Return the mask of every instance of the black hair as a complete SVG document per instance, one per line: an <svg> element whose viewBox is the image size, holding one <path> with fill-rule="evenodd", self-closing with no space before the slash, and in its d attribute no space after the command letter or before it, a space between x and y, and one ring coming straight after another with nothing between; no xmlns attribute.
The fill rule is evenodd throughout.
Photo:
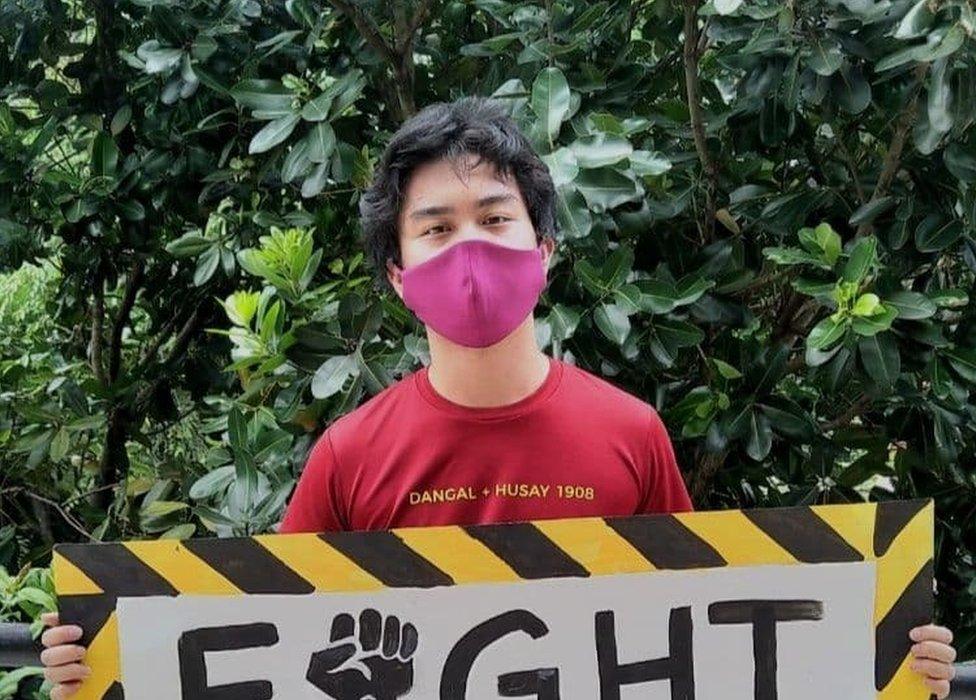
<svg viewBox="0 0 976 700"><path fill-rule="evenodd" d="M457 167L466 153L478 156L471 168L484 160L493 164L500 175L514 177L524 200L538 239L556 236L555 188L549 171L501 102L492 98L469 96L450 102L432 103L407 120L393 135L380 159L371 183L360 199L359 208L365 248L382 285L387 285L386 264L389 259L402 268L399 244L398 221L407 184L414 169L425 163L447 157Z"/></svg>

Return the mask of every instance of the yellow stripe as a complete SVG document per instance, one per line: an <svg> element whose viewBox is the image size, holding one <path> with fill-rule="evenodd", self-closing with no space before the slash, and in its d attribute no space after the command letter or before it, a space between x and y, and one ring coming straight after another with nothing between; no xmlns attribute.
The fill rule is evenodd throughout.
<svg viewBox="0 0 976 700"><path fill-rule="evenodd" d="M73 563L55 551L52 560L55 589L59 595L94 595L103 593L103 590Z"/></svg>
<svg viewBox="0 0 976 700"><path fill-rule="evenodd" d="M453 578L456 583L497 582L508 582L521 580L515 571L487 547L459 527L408 528L393 530L397 535L413 550Z"/></svg>
<svg viewBox="0 0 976 700"><path fill-rule="evenodd" d="M289 534L285 535L256 535L254 539L303 578L314 586L316 591L351 591L376 590L384 587L381 582L317 536L310 534Z"/></svg>
<svg viewBox="0 0 976 700"><path fill-rule="evenodd" d="M932 556L933 548L934 508L931 502L917 513L895 538L886 554L877 561L877 583L875 617L876 626L887 615L912 580Z"/></svg>
<svg viewBox="0 0 976 700"><path fill-rule="evenodd" d="M863 555L866 561L872 561L876 558L874 552L874 531L877 505L873 503L852 504L823 506L812 506L811 510L839 534L842 538Z"/></svg>
<svg viewBox="0 0 976 700"><path fill-rule="evenodd" d="M652 571L656 568L631 545L613 530L600 518L582 518L541 521L534 522L535 526L572 558L594 575L637 573Z"/></svg>
<svg viewBox="0 0 976 700"><path fill-rule="evenodd" d="M797 559L754 524L740 511L719 511L715 512L676 513L675 517L693 532L717 550L730 566L745 566L779 564L798 564Z"/></svg>
<svg viewBox="0 0 976 700"><path fill-rule="evenodd" d="M144 563L169 582L174 588L183 593L222 595L234 595L242 593L236 586L181 544L179 540L164 539L152 541L137 541L123 542L124 546Z"/></svg>
<svg viewBox="0 0 976 700"><path fill-rule="evenodd" d="M878 700L928 700L931 696L932 691L925 685L922 675L910 669L912 658L910 654L905 659L888 685L877 694Z"/></svg>
<svg viewBox="0 0 976 700"><path fill-rule="evenodd" d="M118 634L116 613L112 612L106 622L92 641L85 654L84 663L91 668L91 674L81 684L76 694L72 696L72 700L100 700L113 683L120 680Z"/></svg>

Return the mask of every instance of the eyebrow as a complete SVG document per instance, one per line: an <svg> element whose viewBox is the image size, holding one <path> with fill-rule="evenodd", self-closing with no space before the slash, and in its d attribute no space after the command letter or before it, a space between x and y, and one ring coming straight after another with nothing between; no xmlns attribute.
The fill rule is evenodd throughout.
<svg viewBox="0 0 976 700"><path fill-rule="evenodd" d="M453 211L453 207L440 205L416 209L409 214L409 218L416 219L439 216ZM501 193L480 198L477 202L477 207L482 208L496 204L516 199L515 195L511 193Z"/></svg>

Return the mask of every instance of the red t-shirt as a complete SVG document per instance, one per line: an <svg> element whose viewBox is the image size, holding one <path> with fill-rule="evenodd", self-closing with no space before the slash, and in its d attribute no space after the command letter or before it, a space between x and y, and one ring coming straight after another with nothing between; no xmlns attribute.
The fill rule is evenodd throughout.
<svg viewBox="0 0 976 700"><path fill-rule="evenodd" d="M542 386L524 399L503 407L477 408L461 406L439 395L429 382L426 368L415 371L332 424L314 444L279 531L296 532L388 529L407 526L464 525L574 517L687 511L693 509L666 430L652 406L578 367L550 357L550 369Z"/></svg>

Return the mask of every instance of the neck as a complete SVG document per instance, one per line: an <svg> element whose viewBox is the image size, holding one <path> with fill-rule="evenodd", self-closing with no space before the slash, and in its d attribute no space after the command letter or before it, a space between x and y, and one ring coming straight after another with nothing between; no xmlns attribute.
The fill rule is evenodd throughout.
<svg viewBox="0 0 976 700"><path fill-rule="evenodd" d="M431 362L428 371L428 379L438 394L455 403L470 407L496 407L512 404L530 395L544 383L549 371L549 358L540 351L536 342L533 317L529 315L523 323L505 339L487 348L469 348L452 342L428 328Z"/></svg>

